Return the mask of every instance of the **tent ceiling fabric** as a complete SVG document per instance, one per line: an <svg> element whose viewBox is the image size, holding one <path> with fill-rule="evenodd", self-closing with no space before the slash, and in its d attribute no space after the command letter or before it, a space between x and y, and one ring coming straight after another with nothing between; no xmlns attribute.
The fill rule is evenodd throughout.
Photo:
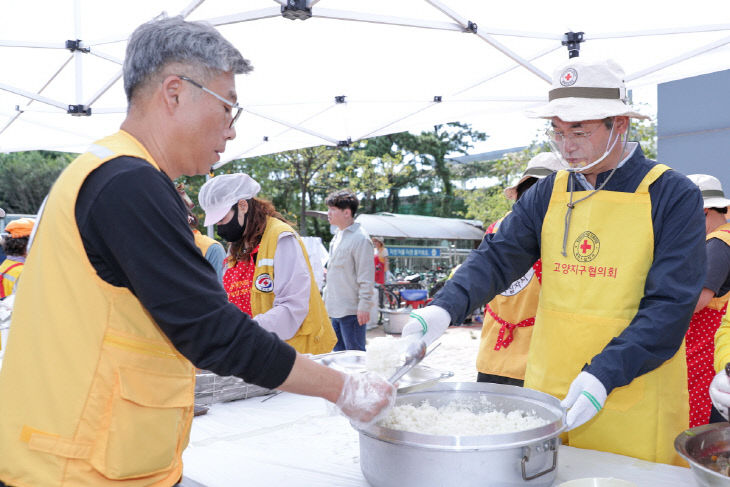
<svg viewBox="0 0 730 487"><path fill-rule="evenodd" d="M649 0L642 2L620 0L590 9L541 1L491 2L480 0L310 0L312 17L304 21L282 18L280 2L269 0L224 1L206 0L128 0L124 2L100 2L96 0L40 0L31 2L4 2L0 19L0 152L36 149L83 151L89 143L117 129L127 108L120 74L126 39L138 24L162 14L184 14L188 20L210 20L254 64L254 72L237 78L239 101L247 110L237 124L237 138L229 143L221 161L322 144L332 144L400 131L428 129L438 122L463 121L489 133L491 128L539 123L524 118L523 110L546 100L549 76L569 58L562 42L565 32L585 32L581 57L613 58L625 68L629 89L730 68L730 6L726 0L698 0L691 2ZM66 113L68 105L90 105L92 116L72 116ZM67 50L65 41L79 39L82 50ZM344 104L334 101L344 95Z"/></svg>
<svg viewBox="0 0 730 487"><path fill-rule="evenodd" d="M426 239L449 240L481 240L484 235L484 230L477 221L404 214L378 213L380 214L361 214L354 220L361 224L370 236L379 236L389 238Z"/></svg>

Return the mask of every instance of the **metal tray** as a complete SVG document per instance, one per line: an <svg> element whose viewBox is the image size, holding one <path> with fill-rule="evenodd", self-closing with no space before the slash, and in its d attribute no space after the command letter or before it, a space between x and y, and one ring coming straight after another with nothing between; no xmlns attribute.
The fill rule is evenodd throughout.
<svg viewBox="0 0 730 487"><path fill-rule="evenodd" d="M454 373L450 371L443 371L419 364L412 369L398 381L398 393L404 393L411 392L429 387L444 379L452 377ZM312 358L327 366L340 371L348 373L362 373L366 372L366 352L353 350L344 351L312 356Z"/></svg>

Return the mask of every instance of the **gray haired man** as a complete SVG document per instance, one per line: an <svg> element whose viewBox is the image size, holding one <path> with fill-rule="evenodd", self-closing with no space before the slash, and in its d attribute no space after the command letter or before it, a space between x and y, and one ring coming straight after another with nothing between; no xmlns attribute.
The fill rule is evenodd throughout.
<svg viewBox="0 0 730 487"><path fill-rule="evenodd" d="M170 18L141 25L130 37L124 67L124 83L130 106L120 131L94 144L62 173L49 195L28 260L12 317L13 338L7 349L0 374L0 395L3 399L0 429L0 484L61 486L145 485L172 486L182 475L182 452L187 445L193 413L195 366L223 375L233 375L260 386L327 398L356 423L371 421L395 400L394 386L371 375L349 376L315 363L263 329L227 300L214 271L196 247L186 219L186 209L172 181L181 175L206 174L236 134L234 125L240 113L233 75L251 71L251 65L212 26Z"/></svg>

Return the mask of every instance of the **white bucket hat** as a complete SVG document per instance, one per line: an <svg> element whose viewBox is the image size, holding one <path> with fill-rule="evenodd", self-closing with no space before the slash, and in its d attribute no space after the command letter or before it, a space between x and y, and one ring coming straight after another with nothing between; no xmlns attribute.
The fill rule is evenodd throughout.
<svg viewBox="0 0 730 487"><path fill-rule="evenodd" d="M623 69L612 60L590 61L577 58L554 72L548 105L526 112L529 118L548 118L557 117L566 122L578 122L588 120L597 120L617 116L624 116L642 119L651 118L638 112L629 104L626 94Z"/></svg>
<svg viewBox="0 0 730 487"><path fill-rule="evenodd" d="M221 220L232 207L235 204L240 200L247 200L257 195L260 190L260 184L246 174L238 173L236 174L226 174L214 177L206 182L201 188L198 198L199 204L205 213L205 217L204 226L212 225Z"/></svg>
<svg viewBox="0 0 730 487"><path fill-rule="evenodd" d="M694 174L687 177L699 187L704 201L704 208L722 208L730 206L730 200L725 197L720 181L716 178L712 176L703 174Z"/></svg>
<svg viewBox="0 0 730 487"><path fill-rule="evenodd" d="M551 152L541 152L533 157L528 163L526 168L520 180L514 185L505 189L503 194L509 199L516 200L517 196L517 187L529 178L534 178L541 179L552 173L565 168L556 156Z"/></svg>

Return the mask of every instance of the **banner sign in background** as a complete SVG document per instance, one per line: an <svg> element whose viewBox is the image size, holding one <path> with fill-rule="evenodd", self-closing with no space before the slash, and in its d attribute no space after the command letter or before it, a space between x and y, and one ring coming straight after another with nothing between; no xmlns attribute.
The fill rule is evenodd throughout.
<svg viewBox="0 0 730 487"><path fill-rule="evenodd" d="M387 247L389 257L424 257L429 258L441 256L441 249L439 248L406 247Z"/></svg>

